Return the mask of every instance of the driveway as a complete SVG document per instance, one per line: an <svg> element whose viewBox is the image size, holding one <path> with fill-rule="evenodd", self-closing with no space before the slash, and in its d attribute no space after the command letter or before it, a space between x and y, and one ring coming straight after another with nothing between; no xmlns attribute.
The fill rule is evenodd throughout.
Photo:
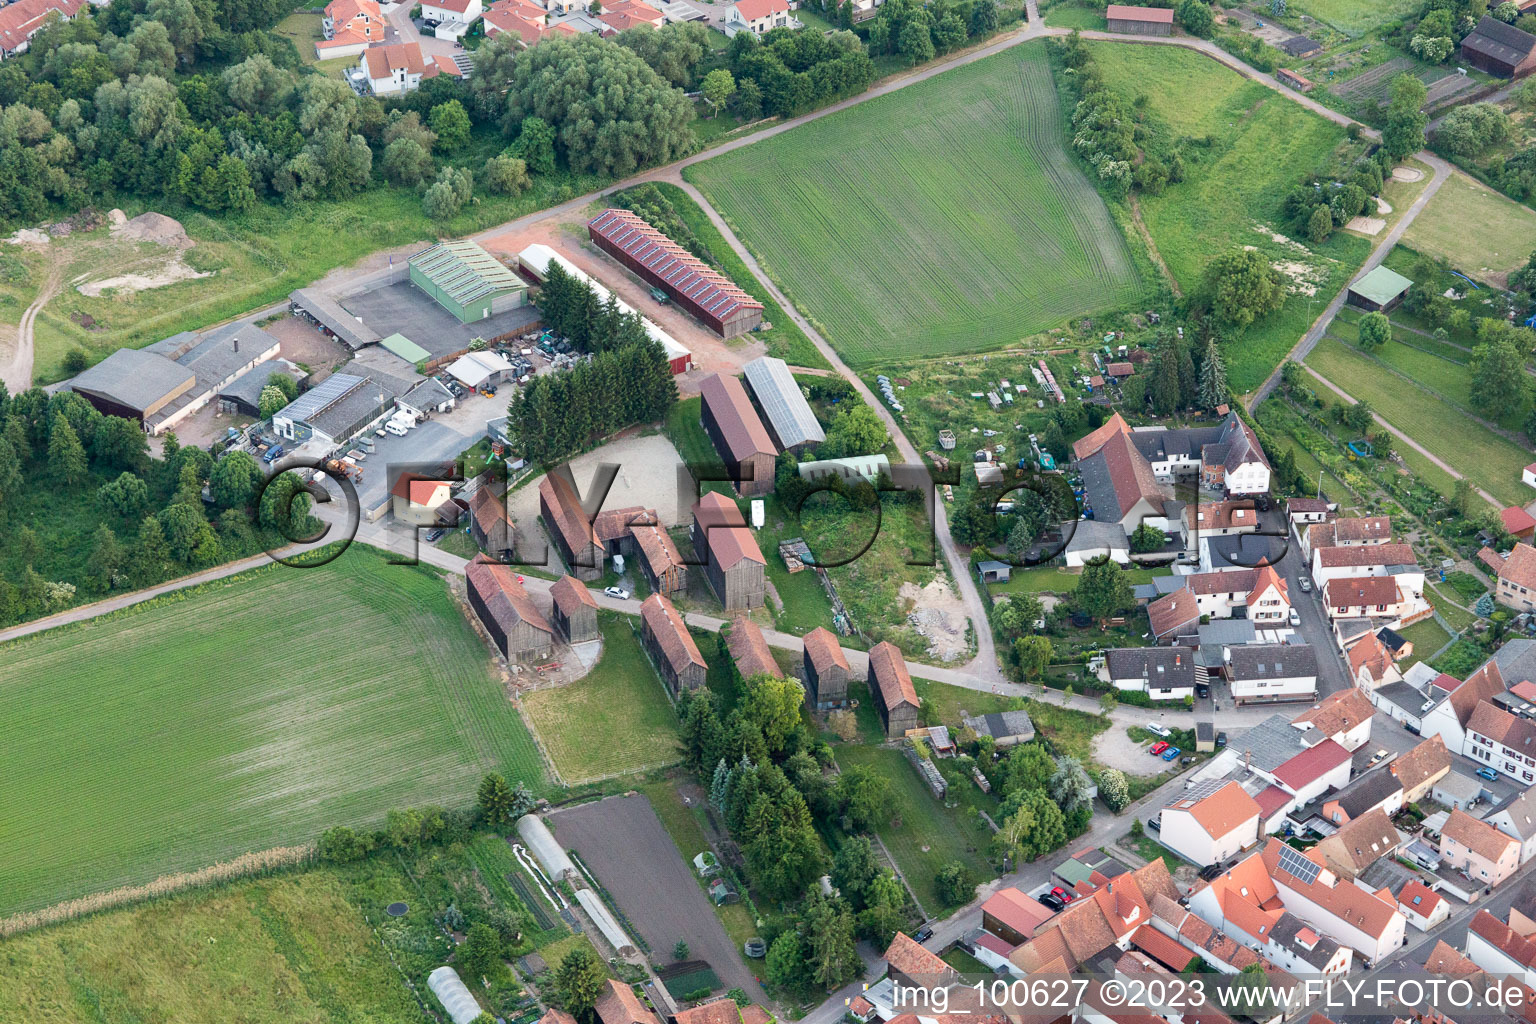
<svg viewBox="0 0 1536 1024"><path fill-rule="evenodd" d="M655 813L647 797L638 795L613 797L550 814L548 820L562 848L574 848L585 865L609 893L628 920L624 923L649 945L652 964L662 967L672 962L672 949L680 939L688 944L689 958L708 961L726 989L740 987L756 1002L767 1005L768 999L716 916L688 861L697 851L679 851Z"/></svg>
<svg viewBox="0 0 1536 1024"><path fill-rule="evenodd" d="M424 56L439 56L452 57L459 52L451 41L440 40L432 36L424 35L410 17L414 4L407 2L402 2L394 5L386 17L396 37L389 42L409 43L414 42L418 43Z"/></svg>

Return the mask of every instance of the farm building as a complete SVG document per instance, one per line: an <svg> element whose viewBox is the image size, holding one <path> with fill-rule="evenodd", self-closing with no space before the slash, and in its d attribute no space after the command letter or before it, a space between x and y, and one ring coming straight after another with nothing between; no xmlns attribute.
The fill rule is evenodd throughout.
<svg viewBox="0 0 1536 1024"><path fill-rule="evenodd" d="M574 577L565 574L551 588L553 603L552 616L553 624L560 635L570 644L598 639L600 634L597 619L597 605L595 599L584 585Z"/></svg>
<svg viewBox="0 0 1536 1024"><path fill-rule="evenodd" d="M701 382L701 422L742 495L768 494L773 488L777 450L737 378L715 373Z"/></svg>
<svg viewBox="0 0 1536 1024"><path fill-rule="evenodd" d="M708 266L629 210L609 209L589 222L589 235L596 244L651 285L662 289L679 305L723 338L734 337L754 329L762 322L763 306L728 279Z"/></svg>
<svg viewBox="0 0 1536 1024"><path fill-rule="evenodd" d="M1020 710L988 714L974 717L962 714L962 724L976 732L978 736L989 736L997 747L1005 747L1033 741L1037 733L1027 712Z"/></svg>
<svg viewBox="0 0 1536 1024"><path fill-rule="evenodd" d="M655 512L651 510L648 521L633 523L629 526L626 541L621 551L626 557L637 558L642 574L653 592L672 594L686 591L688 582L687 565L668 532L659 524Z"/></svg>
<svg viewBox="0 0 1536 1024"><path fill-rule="evenodd" d="M368 345L377 343L382 340L379 334L329 296L314 288L303 288L290 293L290 309L293 314L314 324L329 336L333 336L354 351Z"/></svg>
<svg viewBox="0 0 1536 1024"><path fill-rule="evenodd" d="M459 240L440 243L409 257L409 278L412 283L432 297L462 323L470 323L524 305L528 286L517 275L474 242Z"/></svg>
<svg viewBox="0 0 1536 1024"><path fill-rule="evenodd" d="M453 408L457 401L450 390L433 376L420 381L396 400L399 407L417 418L425 418L428 413L445 411Z"/></svg>
<svg viewBox="0 0 1536 1024"><path fill-rule="evenodd" d="M731 611L760 607L764 604L766 589L766 563L751 529L747 525L737 505L729 498L717 492L708 492L692 507L693 521L690 532L698 562L703 565L711 588L726 610Z"/></svg>
<svg viewBox="0 0 1536 1024"><path fill-rule="evenodd" d="M558 547L565 565L577 579L585 581L595 580L601 576L604 562L604 550L595 537L592 525L581 505L573 484L567 476L551 472L539 484L540 509L547 531Z"/></svg>
<svg viewBox="0 0 1536 1024"><path fill-rule="evenodd" d="M608 979L594 1009L600 1024L660 1024L660 1020L655 1013L645 1006L634 993L629 985Z"/></svg>
<svg viewBox="0 0 1536 1024"><path fill-rule="evenodd" d="M1007 563L996 560L983 560L976 565L980 582L987 583L1001 583L1009 581L1012 567Z"/></svg>
<svg viewBox="0 0 1536 1024"><path fill-rule="evenodd" d="M1299 59L1307 59L1323 51L1322 44L1307 37L1298 35L1286 40L1279 45L1279 49L1291 57Z"/></svg>
<svg viewBox="0 0 1536 1024"><path fill-rule="evenodd" d="M825 440L825 434L809 404L784 360L768 356L762 356L748 363L744 369L745 377L759 406L763 411L766 424L780 449L798 451L811 444L818 444Z"/></svg>
<svg viewBox="0 0 1536 1024"><path fill-rule="evenodd" d="M567 275L583 282L591 289L601 305L612 299L621 313L638 315L634 309L612 294L601 284L550 248L541 244L533 244L521 251L518 257L519 265L524 275L538 282L546 280L550 264L558 264ZM648 335L663 346L673 375L679 375L693 368L691 351L664 331L648 318L641 316L642 323Z"/></svg>
<svg viewBox="0 0 1536 1024"><path fill-rule="evenodd" d="M897 738L918 726L919 700L900 650L885 640L869 650L868 661L867 686L887 738Z"/></svg>
<svg viewBox="0 0 1536 1024"><path fill-rule="evenodd" d="M643 643L664 681L674 693L703 688L708 667L681 616L670 600L659 594L653 594L642 603L641 610Z"/></svg>
<svg viewBox="0 0 1536 1024"><path fill-rule="evenodd" d="M1288 69L1281 68L1276 73L1276 78L1283 84L1298 91L1304 92L1308 91L1314 87L1314 83L1310 80L1299 74Z"/></svg>
<svg viewBox="0 0 1536 1024"><path fill-rule="evenodd" d="M382 418L393 408L396 396L403 390L397 382L385 380L386 375L365 376L349 373L335 373L311 390L301 395L273 416L272 427L275 433L287 440L302 441L315 438L324 446L332 446L351 439Z"/></svg>
<svg viewBox="0 0 1536 1024"><path fill-rule="evenodd" d="M459 506L450 498L451 481L429 478L416 473L402 472L391 487L391 511L397 521L414 527L433 527L452 524L457 521Z"/></svg>
<svg viewBox="0 0 1536 1024"><path fill-rule="evenodd" d="M1388 312L1400 305L1408 289L1413 284L1411 280L1384 266L1378 266L1349 287L1347 298L1348 304L1372 311Z"/></svg>
<svg viewBox="0 0 1536 1024"><path fill-rule="evenodd" d="M476 390L503 382L511 373L512 365L505 357L493 351L483 350L466 353L447 367L447 372L467 387Z"/></svg>
<svg viewBox="0 0 1536 1024"><path fill-rule="evenodd" d="M48 23L56 13L63 20L73 20L84 5L84 0L20 0L0 9L0 60L24 52L29 48L30 39Z"/></svg>
<svg viewBox="0 0 1536 1024"><path fill-rule="evenodd" d="M1107 26L1109 31L1116 33L1165 36L1171 35L1174 12L1170 9L1110 4L1106 10Z"/></svg>
<svg viewBox="0 0 1536 1024"><path fill-rule="evenodd" d="M142 350L119 349L72 380L69 386L104 414L145 422L194 387L195 377L191 370L165 357Z"/></svg>
<svg viewBox="0 0 1536 1024"><path fill-rule="evenodd" d="M1519 78L1536 71L1536 36L1504 23L1489 15L1484 15L1472 32L1463 39L1461 45L1461 61L1489 74L1505 78Z"/></svg>
<svg viewBox="0 0 1536 1024"><path fill-rule="evenodd" d="M823 627L818 627L803 636L804 647L801 674L808 701L818 710L842 707L847 704L847 686L850 673L850 666L835 635Z"/></svg>
<svg viewBox="0 0 1536 1024"><path fill-rule="evenodd" d="M488 485L482 483L469 500L470 532L478 548L500 562L511 562L514 545L514 525L509 515L504 497Z"/></svg>
<svg viewBox="0 0 1536 1024"><path fill-rule="evenodd" d="M513 662L547 657L555 645L554 629L537 607L511 567L490 562L481 554L466 566L469 603L499 649L508 660Z"/></svg>
<svg viewBox="0 0 1536 1024"><path fill-rule="evenodd" d="M783 675L760 627L745 616L738 616L732 621L727 638L727 644L734 664L741 677L745 679L760 675L769 675L782 679Z"/></svg>

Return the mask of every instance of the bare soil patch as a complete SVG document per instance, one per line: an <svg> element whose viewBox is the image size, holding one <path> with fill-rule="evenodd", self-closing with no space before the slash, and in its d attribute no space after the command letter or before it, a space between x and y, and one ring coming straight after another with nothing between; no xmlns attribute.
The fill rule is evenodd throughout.
<svg viewBox="0 0 1536 1024"><path fill-rule="evenodd" d="M575 482L584 498L589 493L599 466L606 463L618 465L618 472L602 508L616 509L636 506L655 509L663 525L670 527L684 523L694 500L692 494L680 493L677 472L683 461L670 441L660 433L616 439L571 461L570 465ZM508 511L517 525L531 524L539 513L538 480L517 488L509 498Z"/></svg>
<svg viewBox="0 0 1536 1024"><path fill-rule="evenodd" d="M943 662L950 662L968 655L967 633L968 619L963 601L954 591L946 578L940 575L921 588L911 582L904 583L898 591L900 598L913 603L907 618L912 628L927 640L929 655Z"/></svg>

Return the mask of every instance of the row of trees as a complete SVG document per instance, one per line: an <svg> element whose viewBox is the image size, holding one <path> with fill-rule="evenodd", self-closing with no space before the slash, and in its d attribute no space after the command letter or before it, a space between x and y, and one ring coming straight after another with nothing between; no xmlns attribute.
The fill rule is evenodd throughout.
<svg viewBox="0 0 1536 1024"><path fill-rule="evenodd" d="M1074 73L1066 79L1077 98L1072 117L1074 150L1096 170L1105 192L1122 199L1133 189L1159 195L1167 185L1184 180L1184 160L1166 127L1154 121L1142 96L1133 102L1109 86L1087 47L1075 31L1062 45L1062 61ZM1189 0L1202 10L1210 12L1200 0Z"/></svg>
<svg viewBox="0 0 1536 1024"><path fill-rule="evenodd" d="M650 341L640 315L622 312L611 293L606 303L599 299L590 284L568 274L560 264L552 261L537 300L546 326L583 352L600 353Z"/></svg>
<svg viewBox="0 0 1536 1024"><path fill-rule="evenodd" d="M920 63L995 33L999 27L999 16L994 0L969 0L963 3L946 0L923 4L908 0L898 0L880 6L868 29L868 47L872 54L899 54L913 63ZM837 4L843 28L851 28L852 3Z"/></svg>
<svg viewBox="0 0 1536 1024"><path fill-rule="evenodd" d="M659 343L647 340L602 352L568 370L538 375L517 391L508 407L508 433L516 449L532 462L549 466L589 447L595 441L625 427L665 419L678 394L666 355Z"/></svg>

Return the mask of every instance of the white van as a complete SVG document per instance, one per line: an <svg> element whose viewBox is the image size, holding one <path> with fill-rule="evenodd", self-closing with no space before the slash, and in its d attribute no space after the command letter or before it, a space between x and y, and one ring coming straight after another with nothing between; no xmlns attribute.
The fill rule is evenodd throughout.
<svg viewBox="0 0 1536 1024"><path fill-rule="evenodd" d="M396 436L406 436L407 430L399 421L391 420L384 425L384 430L390 434Z"/></svg>

